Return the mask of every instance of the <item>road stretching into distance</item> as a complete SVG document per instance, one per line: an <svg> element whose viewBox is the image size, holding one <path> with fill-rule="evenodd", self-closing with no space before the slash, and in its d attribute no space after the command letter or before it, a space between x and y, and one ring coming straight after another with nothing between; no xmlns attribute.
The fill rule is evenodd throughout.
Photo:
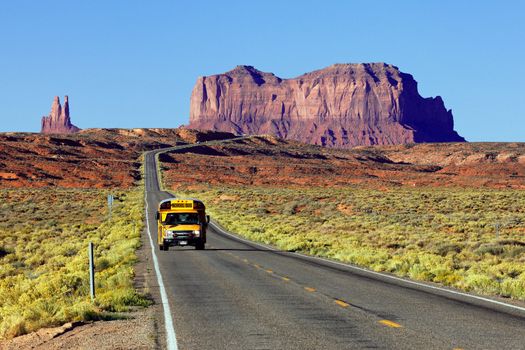
<svg viewBox="0 0 525 350"><path fill-rule="evenodd" d="M154 261L158 261L158 277L165 313L163 320L166 331L160 337L166 339L164 346L174 349L428 349L525 349L525 309L491 302L478 298L433 287L358 269L349 265L313 258L290 252L283 252L233 236L214 224L208 227L206 250L196 250L192 247L171 247L169 251L160 251L156 240L157 230L155 215L158 202L174 195L159 189L155 159L156 150L145 154L146 195L149 232L153 245Z"/></svg>

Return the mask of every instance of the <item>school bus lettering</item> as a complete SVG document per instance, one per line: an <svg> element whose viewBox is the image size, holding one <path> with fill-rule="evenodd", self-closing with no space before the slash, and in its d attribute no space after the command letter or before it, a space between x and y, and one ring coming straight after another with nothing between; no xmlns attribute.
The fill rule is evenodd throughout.
<svg viewBox="0 0 525 350"><path fill-rule="evenodd" d="M171 206L171 208L189 208L193 209L193 203L172 203Z"/></svg>

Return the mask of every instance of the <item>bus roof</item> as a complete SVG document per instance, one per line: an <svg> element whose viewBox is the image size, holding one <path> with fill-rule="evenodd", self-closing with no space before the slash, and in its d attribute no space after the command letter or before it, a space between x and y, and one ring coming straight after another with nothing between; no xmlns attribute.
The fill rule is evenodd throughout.
<svg viewBox="0 0 525 350"><path fill-rule="evenodd" d="M173 198L168 198L163 200L158 203L161 203L175 201L191 201L202 202L201 200L194 198L183 198L171 197Z"/></svg>
<svg viewBox="0 0 525 350"><path fill-rule="evenodd" d="M205 209L203 202L201 200L192 198L176 198L174 197L163 200L159 203L159 210L185 209L190 209L201 210ZM181 206L175 206L172 204L181 204ZM171 203L167 205L166 203Z"/></svg>
<svg viewBox="0 0 525 350"><path fill-rule="evenodd" d="M172 202L170 201L175 200L178 198L173 197L171 198L170 198L160 201L159 204L166 202L169 202L167 201Z"/></svg>

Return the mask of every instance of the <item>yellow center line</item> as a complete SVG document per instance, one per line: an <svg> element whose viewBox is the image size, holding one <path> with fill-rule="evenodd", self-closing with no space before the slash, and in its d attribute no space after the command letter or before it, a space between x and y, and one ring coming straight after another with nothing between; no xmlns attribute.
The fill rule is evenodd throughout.
<svg viewBox="0 0 525 350"><path fill-rule="evenodd" d="M378 322L389 327L395 328L399 328L403 327L399 324L389 320L381 320Z"/></svg>
<svg viewBox="0 0 525 350"><path fill-rule="evenodd" d="M304 287L305 290L309 292L314 292L317 290L314 288L308 287Z"/></svg>
<svg viewBox="0 0 525 350"><path fill-rule="evenodd" d="M242 260L246 263L248 263L250 262L246 259L244 259Z"/></svg>
<svg viewBox="0 0 525 350"><path fill-rule="evenodd" d="M253 264L253 266L259 269L261 268L261 266L257 264Z"/></svg>
<svg viewBox="0 0 525 350"><path fill-rule="evenodd" d="M290 281L290 279L286 277L282 277L280 278L284 281Z"/></svg>
<svg viewBox="0 0 525 350"><path fill-rule="evenodd" d="M267 268L266 272L271 274L274 272L272 270L268 269Z"/></svg>
<svg viewBox="0 0 525 350"><path fill-rule="evenodd" d="M344 308L351 306L347 303L341 300L336 299L335 302L338 305Z"/></svg>

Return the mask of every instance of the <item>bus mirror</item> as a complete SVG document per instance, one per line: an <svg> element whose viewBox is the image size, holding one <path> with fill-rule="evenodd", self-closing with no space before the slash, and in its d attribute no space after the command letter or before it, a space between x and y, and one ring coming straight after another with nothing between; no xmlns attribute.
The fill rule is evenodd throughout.
<svg viewBox="0 0 525 350"><path fill-rule="evenodd" d="M210 221L210 216L208 215L206 215L206 223L209 223Z"/></svg>
<svg viewBox="0 0 525 350"><path fill-rule="evenodd" d="M156 220L159 220L160 216L160 213L158 212L156 212Z"/></svg>

